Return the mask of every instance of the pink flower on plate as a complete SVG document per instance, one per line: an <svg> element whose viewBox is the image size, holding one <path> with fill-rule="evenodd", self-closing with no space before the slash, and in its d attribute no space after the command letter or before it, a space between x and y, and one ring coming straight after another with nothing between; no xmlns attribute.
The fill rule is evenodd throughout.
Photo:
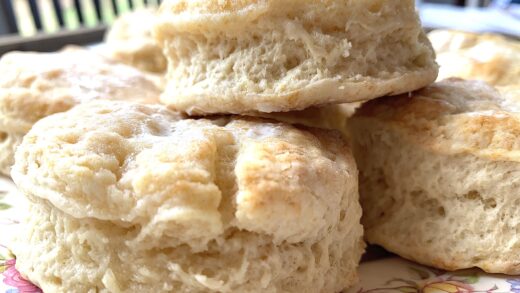
<svg viewBox="0 0 520 293"><path fill-rule="evenodd" d="M42 293L42 290L28 281L24 279L16 269L15 267L16 259L11 259L4 262L7 268L3 274L4 278L3 282L7 285L12 286L18 289L20 293Z"/></svg>

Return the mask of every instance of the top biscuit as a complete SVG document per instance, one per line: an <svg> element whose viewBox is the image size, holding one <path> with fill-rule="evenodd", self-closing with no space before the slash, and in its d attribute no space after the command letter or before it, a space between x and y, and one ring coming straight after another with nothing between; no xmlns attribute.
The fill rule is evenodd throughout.
<svg viewBox="0 0 520 293"><path fill-rule="evenodd" d="M169 62L167 91L162 95L162 101L174 108L192 114L270 112L299 110L315 105L366 100L388 94L397 94L417 89L434 81L438 72L433 51L421 27L414 5L414 1L383 1L379 0L361 1L304 1L300 0L266 1L193 1L171 0L162 3L154 33Z"/></svg>

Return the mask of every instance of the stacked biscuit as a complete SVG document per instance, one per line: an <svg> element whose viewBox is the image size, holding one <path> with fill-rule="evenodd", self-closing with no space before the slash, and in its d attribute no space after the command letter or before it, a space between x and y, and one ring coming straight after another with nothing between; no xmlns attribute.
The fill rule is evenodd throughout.
<svg viewBox="0 0 520 293"><path fill-rule="evenodd" d="M520 241L517 235L520 228L516 214L519 201L517 196L520 188L520 167L518 154L520 147L520 122L519 105L520 89L495 89L480 81L467 81L459 79L448 79L416 92L412 97L404 96L385 98L364 104L350 121L348 126L352 132L354 153L360 170L360 187L361 199L364 210L363 220L367 241L381 245L406 258L443 269L454 270L477 266L488 272L514 274L520 273L518 265Z"/></svg>
<svg viewBox="0 0 520 293"><path fill-rule="evenodd" d="M19 262L17 266L27 277L49 292L63 291L158 292L245 292L278 291L312 292L317 290L340 291L355 280L357 263L363 250L362 231L359 221L361 211L357 201L357 169L345 143L336 135L314 129L299 129L282 124L244 118L186 119L164 108L118 102L99 102L78 106L70 111L41 120L25 138L17 153L12 175L19 188L30 199L31 215L24 236L25 246L16 251Z"/></svg>
<svg viewBox="0 0 520 293"><path fill-rule="evenodd" d="M22 143L17 149L11 175L21 192L29 199L30 213L15 250L19 272L48 292L339 292L356 282L356 270L364 247L358 189L358 173L367 239L409 258L448 269L478 266L493 272L515 272L516 235L505 231L516 228L514 210L518 174L517 88L513 85L496 90L482 83L453 79L430 85L438 76L433 50L418 20L413 1L382 0L326 1L294 0L233 1L229 0L165 0L158 12L148 12L153 33L139 31L133 39L131 16L123 19L107 37L111 57L129 65L123 65L81 50L34 55L49 62L39 70L22 66L32 55L16 59L16 53L3 57L1 63L13 72L12 78L0 82L0 110L5 117L31 117L15 135ZM161 73L167 60L164 91L143 71ZM347 123L354 106L334 104L367 101ZM353 152L338 132L309 127L336 128L352 140ZM28 113L20 113L27 101L37 106ZM69 54L85 54L67 59L63 65L59 61ZM5 126L5 132L14 137L14 126ZM167 106L145 105L158 99ZM85 61L95 70L83 70Z"/></svg>
<svg viewBox="0 0 520 293"><path fill-rule="evenodd" d="M520 274L520 240L517 235L520 228L517 215L520 189L520 73L519 69L520 51L519 43L499 36L446 31L434 31L429 35L437 52L441 75L460 77L446 79L409 95L383 98L365 103L347 123L353 143L354 154L360 171L360 190L366 239L406 258L438 268L450 270L478 267L490 273Z"/></svg>

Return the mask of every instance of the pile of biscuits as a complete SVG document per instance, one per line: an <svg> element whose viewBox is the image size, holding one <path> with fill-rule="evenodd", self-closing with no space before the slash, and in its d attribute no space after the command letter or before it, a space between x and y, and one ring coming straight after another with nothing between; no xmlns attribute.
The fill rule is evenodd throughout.
<svg viewBox="0 0 520 293"><path fill-rule="evenodd" d="M520 125L519 44L504 38L456 32L433 32L431 36L445 77L477 78L489 82L451 78L436 82L439 69L432 46L421 26L413 0L318 0L165 0L158 11L147 10L122 17L109 32L102 53L72 46L56 53L9 53L0 58L0 171L11 176L21 194L28 199L29 214L16 240L17 269L45 292L340 292L357 282L357 268L367 240L411 260L451 271L477 266L491 273L520 274L520 221L515 209L520 202ZM452 63L450 57L471 64L471 70ZM473 57L471 50L497 58Z"/></svg>

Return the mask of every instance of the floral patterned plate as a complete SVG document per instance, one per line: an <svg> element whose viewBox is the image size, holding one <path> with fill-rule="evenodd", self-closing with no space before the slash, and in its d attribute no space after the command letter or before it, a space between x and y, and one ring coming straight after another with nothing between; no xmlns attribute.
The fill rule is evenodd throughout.
<svg viewBox="0 0 520 293"><path fill-rule="evenodd" d="M382 250L371 246L360 267L360 283L344 293L478 293L520 293L520 275L516 278L511 276L486 274L480 270L475 269L453 272L446 272L418 265L381 251ZM24 215L25 205L23 198L17 194L14 186L9 179L0 177L0 293L42 293L40 289L21 277L15 266L15 258L11 251L14 244L12 237Z"/></svg>
<svg viewBox="0 0 520 293"><path fill-rule="evenodd" d="M520 276L516 278L512 276L488 274L478 269L472 269L453 272L447 272L422 266L394 256L388 258L364 262L360 265L360 283L346 292L351 293L478 293L504 293L509 292L520 293Z"/></svg>

